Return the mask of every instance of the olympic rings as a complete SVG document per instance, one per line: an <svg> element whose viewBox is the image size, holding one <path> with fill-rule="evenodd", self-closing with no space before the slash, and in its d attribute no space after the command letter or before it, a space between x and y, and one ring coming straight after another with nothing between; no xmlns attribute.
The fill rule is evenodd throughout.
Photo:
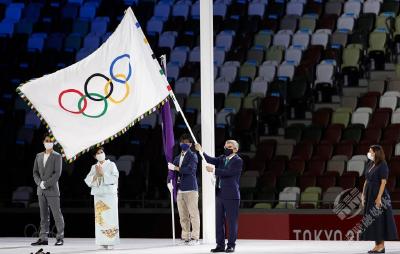
<svg viewBox="0 0 400 254"><path fill-rule="evenodd" d="M109 96L108 99L115 104L118 104L124 101L128 96L130 92L130 87L127 81L125 83L126 91L124 97L120 100L116 100ZM112 88L111 83L107 83L104 89L105 94L106 94L110 93L108 92L110 85L112 90ZM127 80L126 76L123 74L117 74L116 77L122 78L126 80Z"/></svg>
<svg viewBox="0 0 400 254"><path fill-rule="evenodd" d="M128 74L124 82L124 80L117 79L115 75L114 77L113 70L114 66L117 61L125 57L127 57L130 61L130 56L127 54L123 54L123 55L116 57L112 62L110 66L110 74L111 78L115 81L123 84L128 80L130 79L132 73L132 69L130 63L129 64Z"/></svg>
<svg viewBox="0 0 400 254"><path fill-rule="evenodd" d="M90 99L94 101L100 101L104 99L96 99L92 97L91 96L87 89L89 81L94 77L98 76L103 78L107 80L106 86L111 86L111 90L110 91L104 98L106 99L110 97L113 91L113 84L111 80L106 76L100 73L93 73L85 82L84 88L85 92L85 95Z"/></svg>
<svg viewBox="0 0 400 254"><path fill-rule="evenodd" d="M98 97L101 98L102 101L103 99L104 105L103 111L100 114L96 115L89 115L83 112L82 113L84 116L92 118L98 118L102 116L106 113L108 108L108 104L106 98L103 96L99 94L95 93L91 93L90 95L93 95ZM89 96L85 95L82 97L81 97L78 103L78 107L80 111L82 106L81 107L82 101L83 101Z"/></svg>
<svg viewBox="0 0 400 254"><path fill-rule="evenodd" d="M79 114L83 113L87 106L87 102L86 98L82 101L84 101L84 105L83 108L79 108L79 111L72 111L65 108L62 103L62 98L64 94L69 93L76 93L81 96L82 99L84 96L81 92L75 89L68 89L60 93L58 100L59 106L66 111L75 114Z"/></svg>
<svg viewBox="0 0 400 254"><path fill-rule="evenodd" d="M109 70L111 78L101 73L95 73L89 76L86 80L84 84L84 93L78 90L74 89L68 89L63 91L59 94L58 101L60 107L64 110L70 113L77 114L81 114L87 117L94 118L99 118L106 114L108 108L108 104L107 100L110 100L113 104L118 104L122 102L129 96L130 92L130 86L128 82L132 74L132 68L130 62L128 64L128 73L127 75L120 73L114 74L113 70L116 62L125 57L130 61L130 54L124 54L115 58L111 63ZM88 87L90 80L95 77L99 77L103 78L107 81L104 87L105 96L100 94L88 91ZM63 105L62 100L63 96L67 93L73 93L78 94L80 98L77 106L79 110L75 111L68 109ZM99 114L95 115L90 115L85 113L88 103L87 98L93 101L97 102L104 101L104 108ZM120 83L125 85L126 92L123 98L119 100L117 100L111 97L114 90L114 86L113 81Z"/></svg>

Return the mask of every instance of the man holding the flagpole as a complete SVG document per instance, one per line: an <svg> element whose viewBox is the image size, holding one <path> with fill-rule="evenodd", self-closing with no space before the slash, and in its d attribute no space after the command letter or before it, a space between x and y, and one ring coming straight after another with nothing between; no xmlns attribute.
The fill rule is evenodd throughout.
<svg viewBox="0 0 400 254"><path fill-rule="evenodd" d="M231 253L235 251L235 243L237 238L238 228L238 222L240 199L240 194L239 185L240 177L243 166L243 161L237 154L239 147L237 140L226 140L224 148L224 155L215 158L203 153L203 150L200 144L195 144L196 150L203 154L208 164L206 167L207 171L215 174L216 178L216 238L217 246L210 252L222 252ZM226 250L225 248L225 236L226 222L229 226L229 236Z"/></svg>
<svg viewBox="0 0 400 254"><path fill-rule="evenodd" d="M174 170L178 172L178 186L177 203L181 226L182 230L181 235L181 239L184 241L183 244L188 245L199 245L200 227L200 218L198 206L198 197L199 199L197 179L196 176L198 159L196 153L191 151L190 149L192 145L191 137L187 134L183 134L180 138L180 143L181 153L175 157L173 163L168 163L169 170Z"/></svg>

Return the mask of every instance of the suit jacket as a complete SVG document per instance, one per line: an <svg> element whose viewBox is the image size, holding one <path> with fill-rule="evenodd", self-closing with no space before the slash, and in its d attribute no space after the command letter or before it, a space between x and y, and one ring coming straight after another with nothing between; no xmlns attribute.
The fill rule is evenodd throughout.
<svg viewBox="0 0 400 254"><path fill-rule="evenodd" d="M224 155L215 158L207 155L204 152L204 157L208 163L215 165L215 173L217 180L216 185L217 191L216 189L216 194L219 198L226 199L240 199L240 191L239 189L240 177L243 166L243 162L241 158L236 154L230 159L225 166L225 159L228 157Z"/></svg>
<svg viewBox="0 0 400 254"><path fill-rule="evenodd" d="M179 181L178 186L179 190L183 191L187 191L198 190L197 178L196 175L198 159L197 154L189 149L186 153L183 159L179 172ZM181 155L180 153L178 156L176 156L173 162L174 165L179 167L179 163Z"/></svg>
<svg viewBox="0 0 400 254"><path fill-rule="evenodd" d="M62 171L62 157L58 152L53 151L48 157L45 167L43 164L44 156L44 152L37 154L35 160L33 170L33 177L35 182L37 186L37 195L52 196L60 196L58 181L61 175ZM39 185L40 185L41 181L44 181L45 190L42 190Z"/></svg>

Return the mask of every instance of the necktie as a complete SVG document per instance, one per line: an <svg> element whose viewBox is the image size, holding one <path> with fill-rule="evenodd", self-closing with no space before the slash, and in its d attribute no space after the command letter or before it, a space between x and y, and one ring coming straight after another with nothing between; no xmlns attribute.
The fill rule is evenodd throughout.
<svg viewBox="0 0 400 254"><path fill-rule="evenodd" d="M225 168L227 164L228 164L229 160L228 158L225 158L224 165ZM221 188L221 178L219 178L218 184L218 188Z"/></svg>

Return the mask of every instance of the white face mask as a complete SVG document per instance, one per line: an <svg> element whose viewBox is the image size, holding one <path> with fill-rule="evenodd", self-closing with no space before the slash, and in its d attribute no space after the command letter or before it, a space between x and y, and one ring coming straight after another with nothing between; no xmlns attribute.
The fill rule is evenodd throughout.
<svg viewBox="0 0 400 254"><path fill-rule="evenodd" d="M99 154L96 154L96 159L100 162L104 161L105 159L105 153L103 152Z"/></svg>
<svg viewBox="0 0 400 254"><path fill-rule="evenodd" d="M44 142L44 146L46 150L49 150L53 148L53 143L51 142Z"/></svg>
<svg viewBox="0 0 400 254"><path fill-rule="evenodd" d="M373 157L372 153L368 152L367 155L368 159L374 161L374 155Z"/></svg>

